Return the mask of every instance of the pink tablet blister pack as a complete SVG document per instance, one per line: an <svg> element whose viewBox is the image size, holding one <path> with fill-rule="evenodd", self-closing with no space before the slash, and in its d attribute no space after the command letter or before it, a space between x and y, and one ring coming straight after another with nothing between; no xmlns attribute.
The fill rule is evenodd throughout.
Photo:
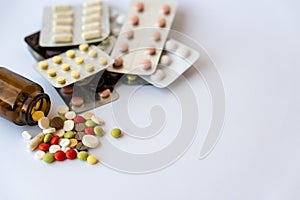
<svg viewBox="0 0 300 200"><path fill-rule="evenodd" d="M100 42L109 36L110 32L109 13L109 9L107 5L101 1L97 0L98 1L93 1L84 3L80 5L73 5L65 4L49 6L44 8L42 29L41 30L39 44L43 47L58 47L78 45L82 43L93 43Z"/></svg>
<svg viewBox="0 0 300 200"><path fill-rule="evenodd" d="M176 13L177 3L173 0L150 0L152 1L144 0L133 0L127 16L124 21L121 31L111 55L116 61L114 65L108 68L108 71L122 73L140 75L150 75L155 71L161 55L164 46L166 41Z"/></svg>
<svg viewBox="0 0 300 200"><path fill-rule="evenodd" d="M145 76L139 76L156 87L163 88L168 86L178 78L198 60L200 55L199 52L173 39L169 39L165 44L164 51L161 57L159 65L155 72L151 75Z"/></svg>

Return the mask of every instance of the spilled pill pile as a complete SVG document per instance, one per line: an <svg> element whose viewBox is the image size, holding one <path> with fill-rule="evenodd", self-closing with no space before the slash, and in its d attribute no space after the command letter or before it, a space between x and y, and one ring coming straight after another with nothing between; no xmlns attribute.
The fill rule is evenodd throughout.
<svg viewBox="0 0 300 200"><path fill-rule="evenodd" d="M90 112L87 112L82 115L77 115L74 111L70 111L68 106L63 105L58 107L57 112L58 115L51 118L44 116L44 113L39 111L32 113L33 118L38 122L38 126L42 131L33 138L31 133L27 131L22 131L22 137L27 140L30 140L27 147L30 151L35 151L34 158L42 160L47 163L51 163L55 161L63 161L67 159L72 160L77 159L85 161L92 165L98 163L99 159L94 155L88 153L89 149L97 148L100 144L99 137L105 136L105 132L102 127L105 123L102 119ZM115 128L111 131L110 135L115 138L120 138L122 135L121 129Z"/></svg>

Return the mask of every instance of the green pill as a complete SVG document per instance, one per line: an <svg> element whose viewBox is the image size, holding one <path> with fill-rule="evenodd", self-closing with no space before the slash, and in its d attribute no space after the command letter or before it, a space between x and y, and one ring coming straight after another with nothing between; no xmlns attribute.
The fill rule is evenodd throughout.
<svg viewBox="0 0 300 200"><path fill-rule="evenodd" d="M116 128L115 128L110 131L112 132L110 132L112 137L116 138L120 138L122 135L122 133L120 129Z"/></svg>
<svg viewBox="0 0 300 200"><path fill-rule="evenodd" d="M98 126L94 127L94 132L97 136L101 136L101 137L105 135L105 132L102 127Z"/></svg>
<svg viewBox="0 0 300 200"><path fill-rule="evenodd" d="M43 157L43 161L47 163L51 163L54 162L55 158L54 159L54 154L50 153L46 153Z"/></svg>
<svg viewBox="0 0 300 200"><path fill-rule="evenodd" d="M103 43L101 44L106 45L110 43L110 39L108 38L107 38L101 42Z"/></svg>
<svg viewBox="0 0 300 200"><path fill-rule="evenodd" d="M86 161L88 156L89 156L88 152L84 151L80 151L77 155L77 158L80 160Z"/></svg>
<svg viewBox="0 0 300 200"><path fill-rule="evenodd" d="M137 75L127 75L127 80L130 81L135 81L137 77L135 76Z"/></svg>
<svg viewBox="0 0 300 200"><path fill-rule="evenodd" d="M68 131L64 134L64 138L70 139L74 137L75 135L73 131Z"/></svg>
<svg viewBox="0 0 300 200"><path fill-rule="evenodd" d="M64 115L60 115L62 116L58 116L64 121L66 121L66 117Z"/></svg>
<svg viewBox="0 0 300 200"><path fill-rule="evenodd" d="M86 127L95 127L96 125L96 123L89 119L89 121L88 119L85 123Z"/></svg>
<svg viewBox="0 0 300 200"><path fill-rule="evenodd" d="M49 133L45 135L43 139L43 142L46 143L50 142L51 138L53 137L51 133Z"/></svg>

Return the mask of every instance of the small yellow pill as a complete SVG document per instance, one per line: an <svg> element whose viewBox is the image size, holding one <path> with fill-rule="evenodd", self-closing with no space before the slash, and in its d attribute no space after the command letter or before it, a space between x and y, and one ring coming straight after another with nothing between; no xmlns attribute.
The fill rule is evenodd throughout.
<svg viewBox="0 0 300 200"><path fill-rule="evenodd" d="M62 57L58 56L54 56L52 60L55 64L61 64L62 62Z"/></svg>
<svg viewBox="0 0 300 200"><path fill-rule="evenodd" d="M94 65L90 63L86 65L85 68L86 72L90 72L90 73L94 71Z"/></svg>
<svg viewBox="0 0 300 200"><path fill-rule="evenodd" d="M44 117L44 112L40 111L35 111L32 115L32 119L36 122L38 122L40 118Z"/></svg>
<svg viewBox="0 0 300 200"><path fill-rule="evenodd" d="M63 71L69 71L71 69L71 65L68 63L64 63L64 65L63 63L61 67Z"/></svg>
<svg viewBox="0 0 300 200"><path fill-rule="evenodd" d="M66 83L66 78L64 77L59 77L55 80L57 80L57 83L62 84L62 85Z"/></svg>
<svg viewBox="0 0 300 200"><path fill-rule="evenodd" d="M79 48L80 50L85 52L88 51L89 47L89 45L87 44L82 44L78 46L80 47Z"/></svg>
<svg viewBox="0 0 300 200"><path fill-rule="evenodd" d="M99 160L98 159L95 155L89 155L87 158L87 163L93 165L97 163L98 163Z"/></svg>
<svg viewBox="0 0 300 200"><path fill-rule="evenodd" d="M71 58L75 58L76 53L75 50L68 50L66 53L67 57Z"/></svg>
<svg viewBox="0 0 300 200"><path fill-rule="evenodd" d="M107 59L104 57L100 57L98 60L100 65L105 66L103 65L107 65Z"/></svg>
<svg viewBox="0 0 300 200"><path fill-rule="evenodd" d="M76 57L75 60L76 64L80 65L84 63L84 58L82 57Z"/></svg>
<svg viewBox="0 0 300 200"><path fill-rule="evenodd" d="M56 70L54 69L49 69L47 72L50 77L55 77L56 75Z"/></svg>
<svg viewBox="0 0 300 200"><path fill-rule="evenodd" d="M80 78L80 72L77 70L75 70L71 72L71 74L72 78L76 79Z"/></svg>
<svg viewBox="0 0 300 200"><path fill-rule="evenodd" d="M40 69L45 70L47 70L49 65L47 61L43 61L39 62L39 65Z"/></svg>

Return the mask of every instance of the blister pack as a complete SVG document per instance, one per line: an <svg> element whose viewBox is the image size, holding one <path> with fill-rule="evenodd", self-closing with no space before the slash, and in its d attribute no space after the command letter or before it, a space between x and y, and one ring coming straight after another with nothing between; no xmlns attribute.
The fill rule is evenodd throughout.
<svg viewBox="0 0 300 200"><path fill-rule="evenodd" d="M143 79L157 87L162 88L169 86L173 82L180 76L198 60L200 55L199 52L173 39L169 39L166 43L163 54L160 59L159 66L153 74L149 76L139 76Z"/></svg>
<svg viewBox="0 0 300 200"><path fill-rule="evenodd" d="M110 33L109 14L108 6L101 1L94 1L92 2L88 2L81 5L57 5L49 6L44 8L43 18L43 22L39 42L40 46L47 47L52 47L67 46L78 45L82 43L92 43L99 42L103 40L108 37Z"/></svg>
<svg viewBox="0 0 300 200"><path fill-rule="evenodd" d="M171 28L175 15L177 6L176 1L170 0L163 1L161 0L154 0L150 1L144 0L133 0L127 16L121 29L121 33L118 38L115 46L112 52L112 57L116 59L117 62L107 70L109 71L128 74L145 75L150 75L155 71L162 52L163 47L168 36L169 30Z"/></svg>
<svg viewBox="0 0 300 200"><path fill-rule="evenodd" d="M61 54L40 62L34 65L35 70L41 74L47 81L55 87L58 88L66 86L84 79L93 75L100 71L105 69L113 63L113 59L106 53L95 46L90 46L87 44L83 44L79 46L79 49L72 49L65 52Z"/></svg>

